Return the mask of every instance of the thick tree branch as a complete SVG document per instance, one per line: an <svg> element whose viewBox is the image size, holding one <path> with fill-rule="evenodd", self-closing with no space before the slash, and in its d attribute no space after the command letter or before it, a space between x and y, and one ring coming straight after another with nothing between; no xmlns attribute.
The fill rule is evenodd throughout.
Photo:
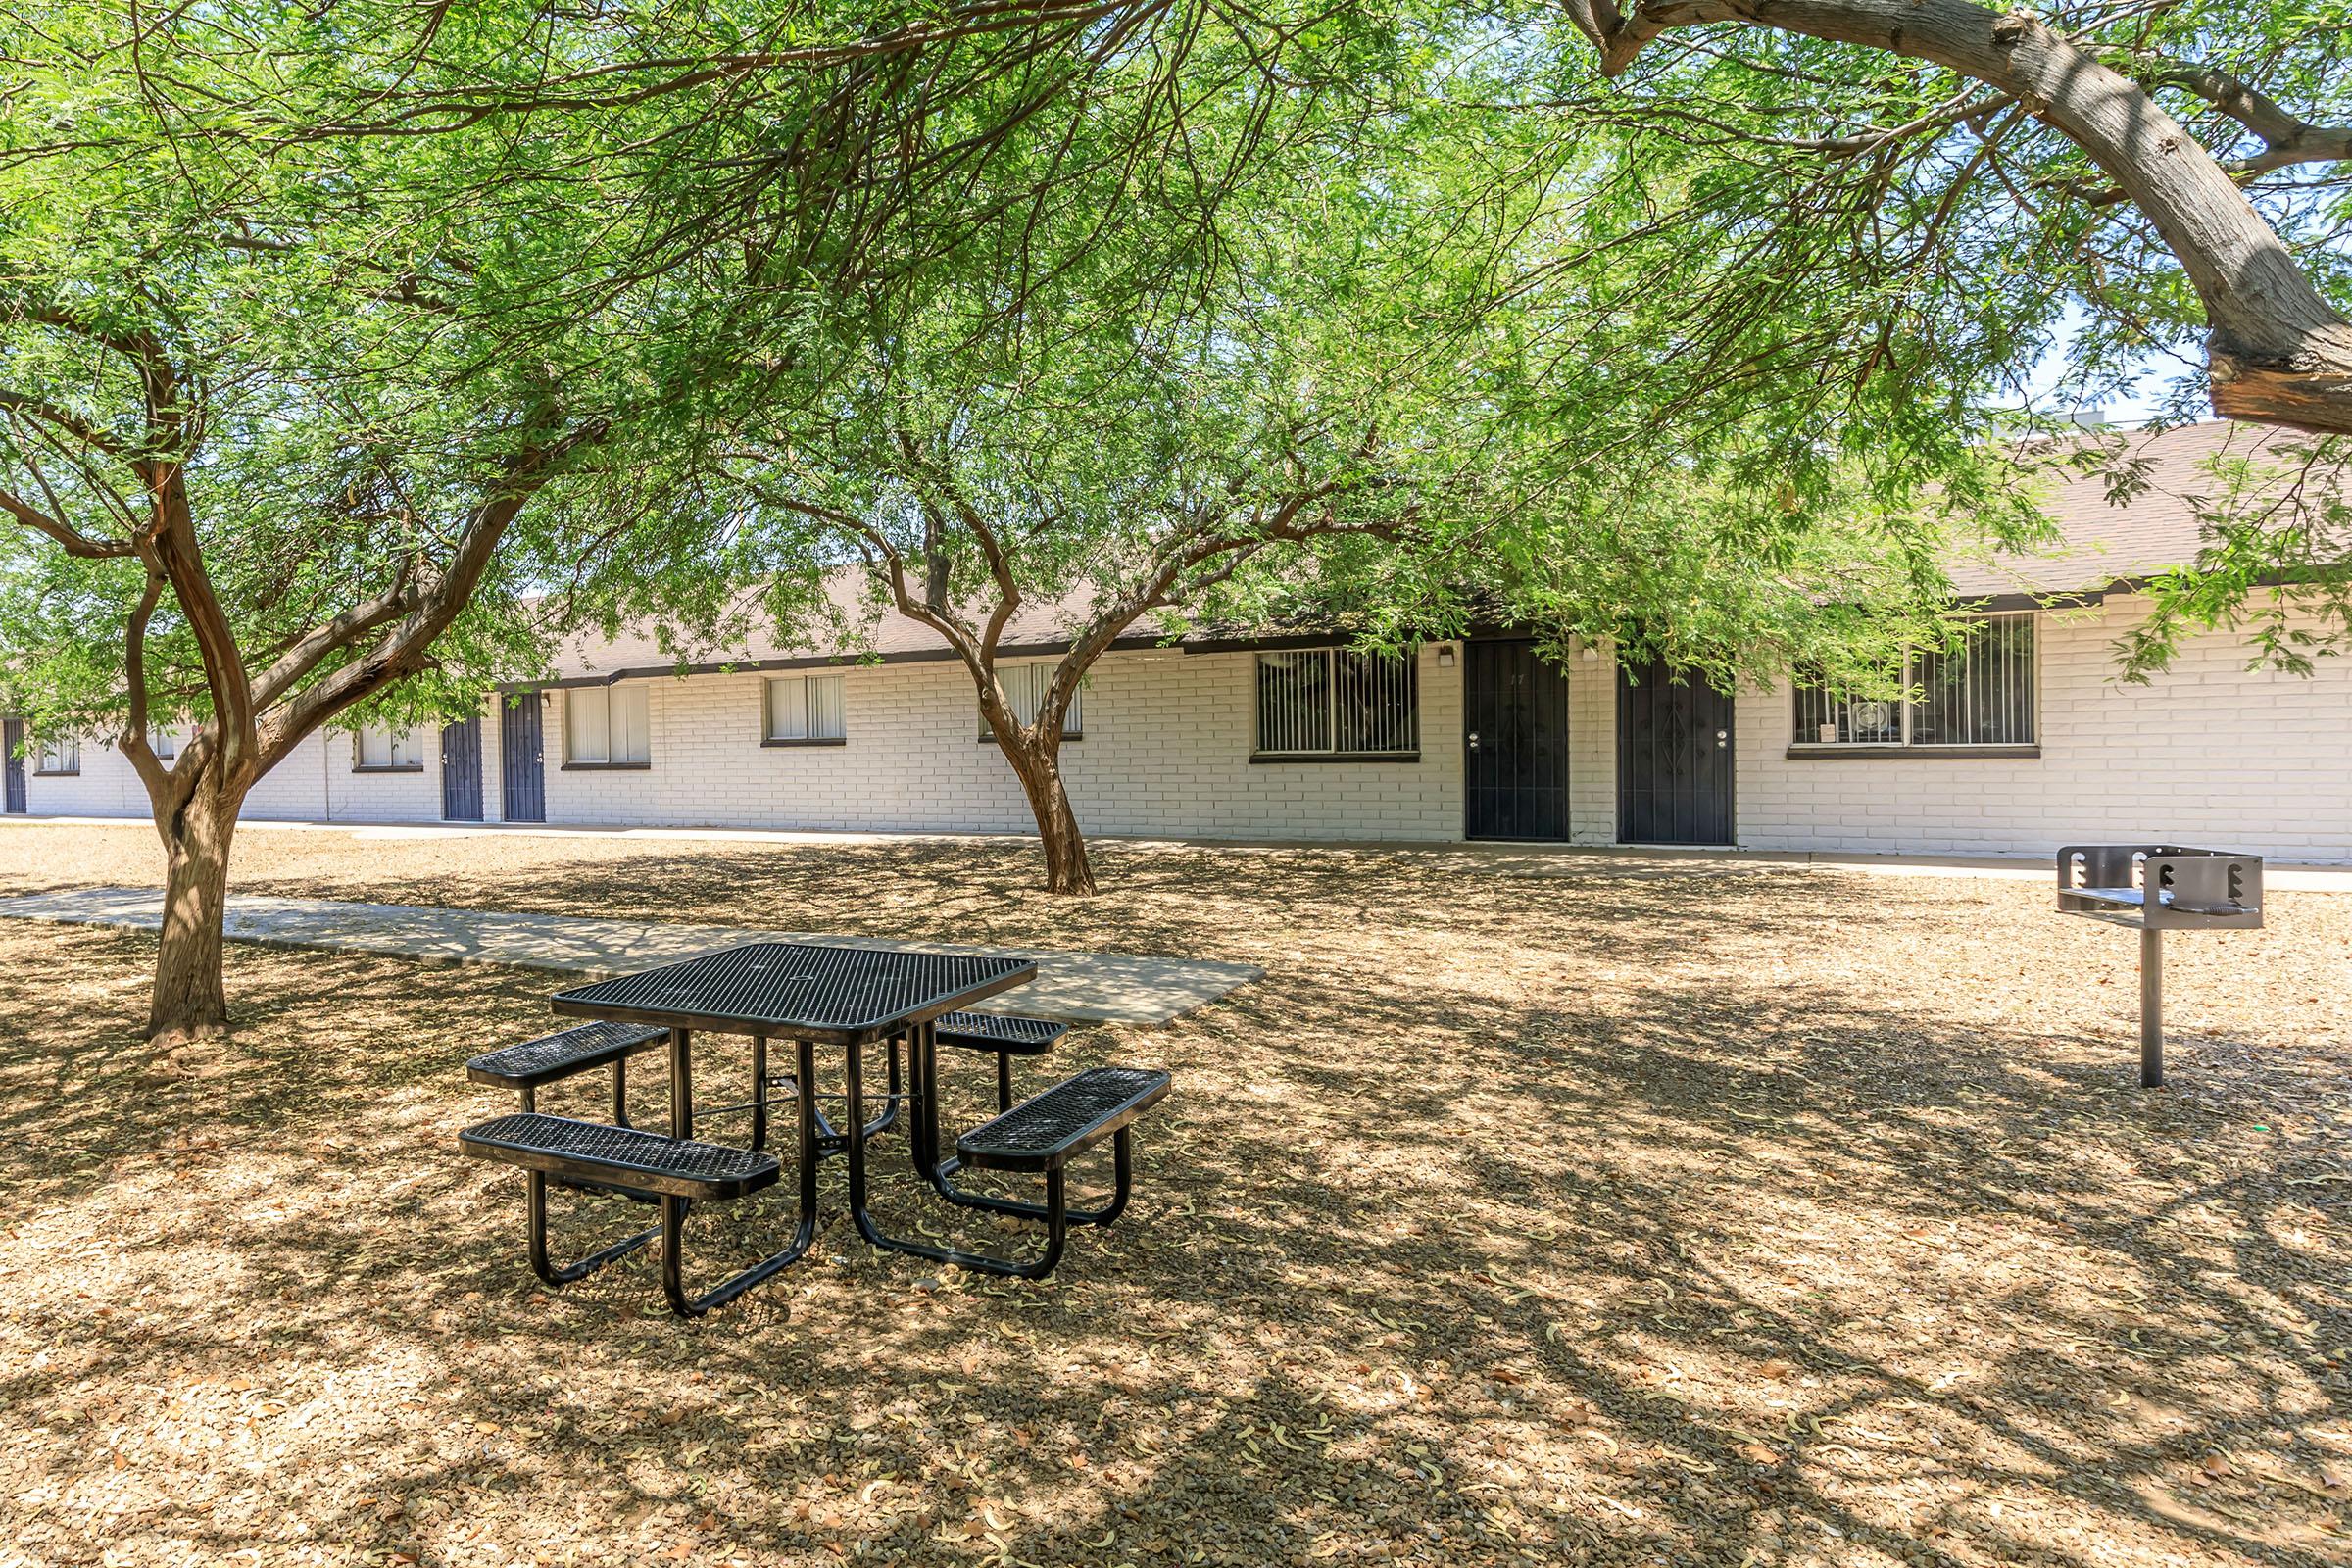
<svg viewBox="0 0 2352 1568"><path fill-rule="evenodd" d="M1940 65L2008 94L2082 149L2149 220L2195 286L2210 323L2208 350L2214 408L2223 416L2329 433L2352 433L2352 327L2329 306L2222 165L2137 83L2028 13L2000 14L1966 0L1641 0L1628 12L1611 0L1562 0L1563 10L1598 50L1604 74L1621 74L1649 43L1670 30L1725 21L1859 45Z"/></svg>
<svg viewBox="0 0 2352 1568"><path fill-rule="evenodd" d="M294 687L329 656L396 619L414 606L406 571L400 584L311 628L289 645L253 682L256 705L266 708Z"/></svg>
<svg viewBox="0 0 2352 1568"><path fill-rule="evenodd" d="M143 592L125 625L124 662L128 716L118 747L138 773L160 817L167 816L178 807L177 792L172 789L174 769L166 769L151 746L149 701L145 660L146 632L168 582L161 570L150 561ZM182 760L191 775L201 768L201 760L191 765Z"/></svg>
<svg viewBox="0 0 2352 1568"><path fill-rule="evenodd" d="M2203 100L2244 127L2264 143L2264 151L2249 158L2230 161L2223 166L2234 175L2250 176L2300 164L2352 161L2352 127L2325 127L2304 121L2250 84L2215 68L2169 60L2133 61L2132 74L2149 88L2174 87Z"/></svg>
<svg viewBox="0 0 2352 1568"><path fill-rule="evenodd" d="M285 700L275 710L260 743L263 771L274 764L301 740L338 712L425 665L432 645L469 602L507 528L535 495L562 472L573 455L610 437L611 422L600 416L579 422L553 440L527 449L509 461L501 477L470 513L437 581L415 589L398 620L381 617L372 624L390 627L365 655ZM365 625L345 638L344 646L372 627Z"/></svg>
<svg viewBox="0 0 2352 1568"><path fill-rule="evenodd" d="M141 455L133 448L69 411L39 399L0 388L0 410L36 420L87 448L122 462L136 462Z"/></svg>
<svg viewBox="0 0 2352 1568"><path fill-rule="evenodd" d="M992 662L1005 626L1024 601L1013 565L999 534L943 465L930 463L911 436L902 430L898 436L903 457L917 482L936 491L948 503L957 521L978 544L998 590L998 601L979 635L978 644ZM936 542L927 545L933 578L926 584L928 601L945 609L946 556Z"/></svg>
<svg viewBox="0 0 2352 1568"><path fill-rule="evenodd" d="M151 564L167 577L197 645L212 702L221 762L231 787L240 791L267 767L258 764L258 736L249 676L233 626L210 579L179 466L158 465L152 483Z"/></svg>
<svg viewBox="0 0 2352 1568"><path fill-rule="evenodd" d="M136 547L128 541L96 540L84 535L60 518L52 515L6 489L0 489L0 509L21 523L46 535L74 557L90 560L119 559L134 555Z"/></svg>

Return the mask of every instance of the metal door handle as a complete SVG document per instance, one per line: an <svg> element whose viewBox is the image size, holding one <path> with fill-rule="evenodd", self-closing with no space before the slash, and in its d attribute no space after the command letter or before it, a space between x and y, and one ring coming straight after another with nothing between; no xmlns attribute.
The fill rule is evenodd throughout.
<svg viewBox="0 0 2352 1568"><path fill-rule="evenodd" d="M1716 746L1720 749L1728 748L1728 731L1719 729L1716 733Z"/></svg>
<svg viewBox="0 0 2352 1568"><path fill-rule="evenodd" d="M1467 734L1468 749L1474 753L1480 749L1480 738L1478 732L1472 731Z"/></svg>

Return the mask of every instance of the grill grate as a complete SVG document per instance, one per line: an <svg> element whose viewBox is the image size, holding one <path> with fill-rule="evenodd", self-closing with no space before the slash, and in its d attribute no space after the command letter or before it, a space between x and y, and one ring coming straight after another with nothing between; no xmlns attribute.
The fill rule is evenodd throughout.
<svg viewBox="0 0 2352 1568"><path fill-rule="evenodd" d="M804 944L759 943L562 993L554 1001L567 1010L638 1012L716 1023L760 1025L779 1031L870 1037L922 1011L929 1006L999 989L1002 982L1035 973L1032 961L1008 957L873 950Z"/></svg>

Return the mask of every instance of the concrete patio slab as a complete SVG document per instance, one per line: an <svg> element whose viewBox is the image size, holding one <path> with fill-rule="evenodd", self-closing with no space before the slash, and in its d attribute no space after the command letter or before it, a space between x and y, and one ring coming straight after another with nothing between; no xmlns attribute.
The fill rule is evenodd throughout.
<svg viewBox="0 0 2352 1568"><path fill-rule="evenodd" d="M228 939L265 945L369 953L436 962L514 965L597 978L652 967L754 941L821 942L878 950L943 952L1031 957L1040 965L1035 982L980 1004L978 1009L1053 1018L1068 1022L1165 1023L1264 975L1253 965L1111 954L1048 952L704 925L648 923L541 914L235 894L227 901L224 927ZM97 888L0 898L0 916L155 930L161 923L161 893L156 889Z"/></svg>

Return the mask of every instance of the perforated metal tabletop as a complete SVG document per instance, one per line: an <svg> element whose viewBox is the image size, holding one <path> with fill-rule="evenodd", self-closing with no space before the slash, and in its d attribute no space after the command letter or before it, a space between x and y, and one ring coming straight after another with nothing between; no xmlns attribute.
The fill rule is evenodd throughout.
<svg viewBox="0 0 2352 1568"><path fill-rule="evenodd" d="M1035 978L1035 962L1017 958L786 943L758 943L560 993L551 1000L555 1012L733 1033L756 1033L843 1044L874 1041Z"/></svg>

